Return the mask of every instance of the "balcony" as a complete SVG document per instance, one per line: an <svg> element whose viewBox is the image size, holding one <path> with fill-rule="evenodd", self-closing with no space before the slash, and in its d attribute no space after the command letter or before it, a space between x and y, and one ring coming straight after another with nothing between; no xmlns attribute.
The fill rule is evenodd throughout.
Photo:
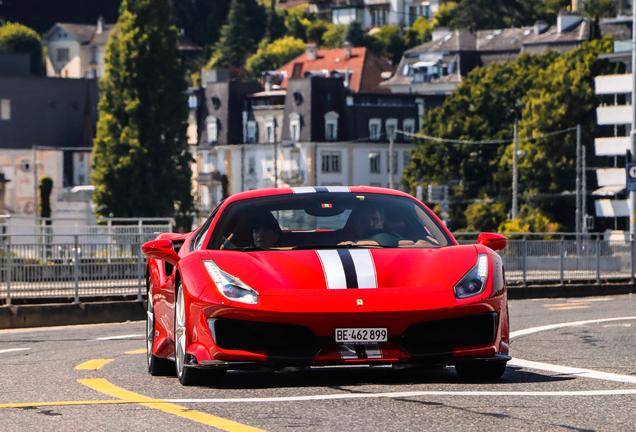
<svg viewBox="0 0 636 432"><path fill-rule="evenodd" d="M599 76L595 78L595 91L597 95L618 94L631 94L633 86L633 81L632 74L623 74L621 75L613 75Z"/></svg>
<svg viewBox="0 0 636 432"><path fill-rule="evenodd" d="M632 106L626 105L620 105L618 106L606 106L597 108L597 125L613 125L632 124Z"/></svg>
<svg viewBox="0 0 636 432"><path fill-rule="evenodd" d="M287 170L281 172L281 179L285 182L287 183L292 182L301 182L303 179L303 174L301 170Z"/></svg>
<svg viewBox="0 0 636 432"><path fill-rule="evenodd" d="M594 144L595 142L595 154L598 156L623 156L626 154L626 150L630 148L630 137L629 136L625 137L603 138L596 138Z"/></svg>

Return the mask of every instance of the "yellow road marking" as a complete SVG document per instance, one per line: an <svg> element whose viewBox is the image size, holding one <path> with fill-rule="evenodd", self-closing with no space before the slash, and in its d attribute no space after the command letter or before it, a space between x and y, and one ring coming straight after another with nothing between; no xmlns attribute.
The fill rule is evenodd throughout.
<svg viewBox="0 0 636 432"><path fill-rule="evenodd" d="M113 359L95 359L83 363L75 367L75 369L82 370L97 370L104 366L106 364L113 361Z"/></svg>
<svg viewBox="0 0 636 432"><path fill-rule="evenodd" d="M147 349L145 348L143 349L142 349L131 351L125 352L125 354L138 354L147 353Z"/></svg>
<svg viewBox="0 0 636 432"><path fill-rule="evenodd" d="M159 410L211 426L230 432L263 432L263 430L218 417L208 414L188 409L159 399L155 399L138 394L118 387L103 379L80 379L79 382L95 390L128 402L135 402L147 407Z"/></svg>
<svg viewBox="0 0 636 432"><path fill-rule="evenodd" d="M546 304L543 305L543 306L548 308L555 307L566 306L585 305L589 305L592 303L590 302L570 302L568 303Z"/></svg>
<svg viewBox="0 0 636 432"><path fill-rule="evenodd" d="M582 305L580 306L575 306L563 307L559 307L549 308L548 310L552 311L556 310L560 310L579 309L588 308L591 306L587 305Z"/></svg>

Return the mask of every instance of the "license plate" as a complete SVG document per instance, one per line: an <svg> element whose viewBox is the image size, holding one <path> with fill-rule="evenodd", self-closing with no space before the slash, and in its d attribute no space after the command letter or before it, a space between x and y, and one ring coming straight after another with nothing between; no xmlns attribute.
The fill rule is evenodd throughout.
<svg viewBox="0 0 636 432"><path fill-rule="evenodd" d="M388 341L388 335L387 328L335 328L335 335L336 343L347 344L370 344L386 342Z"/></svg>

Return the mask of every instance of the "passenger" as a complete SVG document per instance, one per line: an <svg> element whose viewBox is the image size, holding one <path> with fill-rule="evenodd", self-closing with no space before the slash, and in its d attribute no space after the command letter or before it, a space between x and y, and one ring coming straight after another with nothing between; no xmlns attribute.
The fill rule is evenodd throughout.
<svg viewBox="0 0 636 432"><path fill-rule="evenodd" d="M274 247L280 247L293 246L282 231L275 217L268 211L263 211L256 214L250 221L250 228L252 232L253 242L252 247L257 247L267 249Z"/></svg>

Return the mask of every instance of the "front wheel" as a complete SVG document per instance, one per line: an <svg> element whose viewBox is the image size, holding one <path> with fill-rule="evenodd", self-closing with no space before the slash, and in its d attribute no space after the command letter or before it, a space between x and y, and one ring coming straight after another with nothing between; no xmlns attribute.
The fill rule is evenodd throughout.
<svg viewBox="0 0 636 432"><path fill-rule="evenodd" d="M472 362L459 364L455 365L456 371L461 378L466 379L498 379L505 373L506 367L506 362L502 361L493 361L489 362Z"/></svg>
<svg viewBox="0 0 636 432"><path fill-rule="evenodd" d="M187 339L186 315L182 282L178 283L175 307L174 337L175 347L175 364L177 376L181 384L185 386L208 385L212 385L219 382L225 374L225 370L204 371L193 367L187 367L186 364L191 360L191 356L186 353Z"/></svg>

